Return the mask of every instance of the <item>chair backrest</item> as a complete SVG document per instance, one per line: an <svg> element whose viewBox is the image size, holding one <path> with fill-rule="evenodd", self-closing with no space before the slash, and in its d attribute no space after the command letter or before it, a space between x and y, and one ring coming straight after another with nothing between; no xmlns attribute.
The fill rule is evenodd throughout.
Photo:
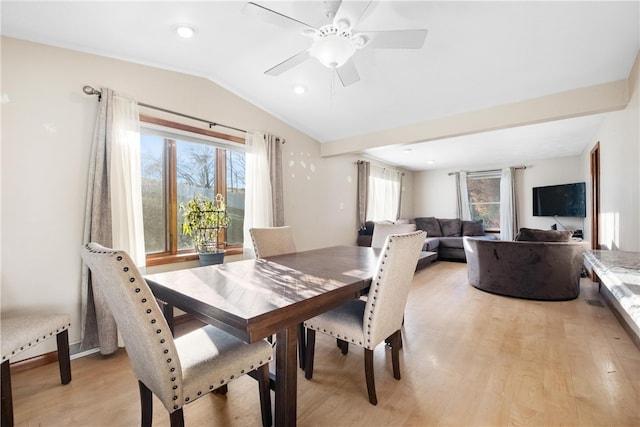
<svg viewBox="0 0 640 427"><path fill-rule="evenodd" d="M256 258L262 258L284 254L293 253L297 252L292 230L290 226L283 226L281 227L251 228L250 232L255 252Z"/></svg>
<svg viewBox="0 0 640 427"><path fill-rule="evenodd" d="M379 258L377 268L368 294L363 321L363 326L367 340L364 344L365 348L372 349L396 331L401 329L407 298L426 233L422 230L407 234L393 234L388 236Z"/></svg>
<svg viewBox="0 0 640 427"><path fill-rule="evenodd" d="M387 236L394 234L401 234L410 233L416 231L416 224L404 223L398 224L376 223L374 226L372 238L371 247L376 248L382 248L385 243Z"/></svg>
<svg viewBox="0 0 640 427"><path fill-rule="evenodd" d="M126 346L128 355L135 375L141 381L159 398L170 413L181 407L183 402L182 370L171 331L153 294L134 263L126 252L107 248L95 243L90 243L81 248L82 258L90 269L94 295L104 298L114 318Z"/></svg>

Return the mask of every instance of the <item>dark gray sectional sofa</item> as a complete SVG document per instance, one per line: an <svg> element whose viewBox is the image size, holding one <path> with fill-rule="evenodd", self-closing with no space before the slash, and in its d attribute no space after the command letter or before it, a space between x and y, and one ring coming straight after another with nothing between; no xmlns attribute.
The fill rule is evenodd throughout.
<svg viewBox="0 0 640 427"><path fill-rule="evenodd" d="M463 244L463 236L473 236L477 238L489 240L497 240L499 235L489 234L485 234L482 221L466 221L458 219L446 219L431 217L419 217L411 220L398 220L398 222L408 222L416 224L416 228L427 232L427 236L423 247L423 251L438 252L438 259L458 261L466 261L466 257ZM368 221L365 225L365 228L359 232L358 241L358 245L363 246L370 246L375 222Z"/></svg>

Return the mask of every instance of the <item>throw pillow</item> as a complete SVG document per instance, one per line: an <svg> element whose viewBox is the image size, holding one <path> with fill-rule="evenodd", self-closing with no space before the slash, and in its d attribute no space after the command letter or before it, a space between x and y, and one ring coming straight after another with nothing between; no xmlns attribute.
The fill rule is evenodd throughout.
<svg viewBox="0 0 640 427"><path fill-rule="evenodd" d="M462 220L462 236L481 236L485 234L484 229L483 220L472 221Z"/></svg>
<svg viewBox="0 0 640 427"><path fill-rule="evenodd" d="M456 218L457 219L438 219L442 233L443 237L461 237L461 228L462 224L460 219Z"/></svg>
<svg viewBox="0 0 640 427"><path fill-rule="evenodd" d="M544 230L524 228L520 228L519 232L514 239L517 241L552 242L568 242L573 234L571 231L561 230Z"/></svg>
<svg viewBox="0 0 640 427"><path fill-rule="evenodd" d="M434 217L419 217L414 220L417 229L427 232L427 236L432 237L443 237L438 220Z"/></svg>

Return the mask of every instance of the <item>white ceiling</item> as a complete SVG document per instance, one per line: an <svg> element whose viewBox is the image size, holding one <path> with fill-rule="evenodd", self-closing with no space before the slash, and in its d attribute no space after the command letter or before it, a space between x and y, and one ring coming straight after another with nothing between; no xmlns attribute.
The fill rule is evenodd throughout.
<svg viewBox="0 0 640 427"><path fill-rule="evenodd" d="M275 78L262 72L310 46L309 38L241 13L245 1L175 2L110 2L2 1L2 35L49 44L206 77L260 107L322 143L370 133L627 78L640 47L640 2L583 1L543 2L373 1L355 28L359 31L427 28L429 32L424 47L418 50L361 49L353 58L362 80L344 89L331 70L311 59ZM591 116L404 146L366 150L366 155L415 170L510 162L522 164L541 158L578 155L590 143L603 116ZM316 27L326 24L323 1L257 1L262 5ZM174 30L180 22L196 26L197 36L187 40L176 37ZM294 84L303 84L308 90L303 96L292 93Z"/></svg>

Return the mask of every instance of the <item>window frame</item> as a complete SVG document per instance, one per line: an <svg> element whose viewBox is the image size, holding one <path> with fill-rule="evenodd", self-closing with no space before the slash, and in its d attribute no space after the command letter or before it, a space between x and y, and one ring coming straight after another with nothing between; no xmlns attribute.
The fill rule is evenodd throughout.
<svg viewBox="0 0 640 427"><path fill-rule="evenodd" d="M194 248L178 250L178 233L177 172L176 138L165 134L164 138L170 140L166 149L163 182L165 186L162 191L169 200L164 206L167 222L165 230L165 238L169 251L150 254L146 254L146 266L152 266L198 260L198 255ZM168 132L173 129L210 137L244 145L245 138L213 131L144 114L139 114L140 123L150 124L167 128ZM226 200L226 148L214 145L216 152L216 178L216 194L221 188ZM242 243L233 245L226 245L226 255L237 255L243 253Z"/></svg>

